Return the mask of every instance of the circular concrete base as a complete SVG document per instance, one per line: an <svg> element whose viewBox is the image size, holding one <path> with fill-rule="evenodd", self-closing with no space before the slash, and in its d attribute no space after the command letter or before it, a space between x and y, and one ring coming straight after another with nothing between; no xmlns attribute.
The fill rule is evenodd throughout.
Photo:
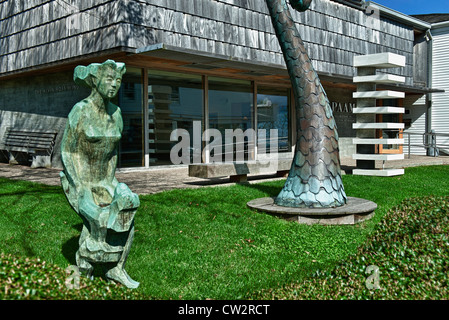
<svg viewBox="0 0 449 320"><path fill-rule="evenodd" d="M354 224L373 218L374 212L377 208L377 204L371 201L363 199L351 197L348 197L346 205L334 208L305 208L285 207L274 204L275 198L268 197L266 198L261 198L250 201L247 203L248 207L277 216L290 221L295 221L302 224L322 224L331 225Z"/></svg>

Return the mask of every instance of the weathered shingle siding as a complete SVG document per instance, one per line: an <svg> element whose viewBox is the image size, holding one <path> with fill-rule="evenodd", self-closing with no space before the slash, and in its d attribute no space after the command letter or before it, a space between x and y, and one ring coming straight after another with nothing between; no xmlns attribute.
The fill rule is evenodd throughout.
<svg viewBox="0 0 449 320"><path fill-rule="evenodd" d="M105 50L119 46L118 36L119 24L121 20L118 1L69 1L65 0L51 1L36 0L32 1L20 1L8 0L0 3L0 73L9 72L50 63L69 58ZM68 28L74 22L79 28Z"/></svg>
<svg viewBox="0 0 449 320"><path fill-rule="evenodd" d="M118 47L139 48L158 43L264 63L285 65L271 22L265 2L261 0L150 0L43 1L18 1L8 0L1 3L0 28L0 73L12 71ZM352 60L354 55L383 52L387 51L405 55L407 59L407 68L393 72L407 76L406 84L412 84L413 66L413 28L398 23L382 19L379 31L366 27L368 16L362 11L328 0L313 1L311 9L303 13L291 10L317 71L353 76ZM79 30L67 28L68 23L77 19L82 19ZM74 16L73 9L77 5L82 13Z"/></svg>
<svg viewBox="0 0 449 320"><path fill-rule="evenodd" d="M134 34L146 34L146 39L138 36L129 38L130 46L141 47L146 46L149 37L156 43L163 43L195 50L212 52L223 55L283 65L283 58L264 1L236 0L226 0L171 1L148 0L144 1L132 1L133 14L126 16L130 24L128 28ZM381 19L379 31L366 27L368 16L362 11L327 0L313 2L311 9L303 13L291 11L311 57L318 71L353 76L352 62L355 55L384 52L388 51L406 56L408 66L404 69L388 71L407 76L406 84L412 84L413 66L413 43L414 37L412 28L386 19Z"/></svg>

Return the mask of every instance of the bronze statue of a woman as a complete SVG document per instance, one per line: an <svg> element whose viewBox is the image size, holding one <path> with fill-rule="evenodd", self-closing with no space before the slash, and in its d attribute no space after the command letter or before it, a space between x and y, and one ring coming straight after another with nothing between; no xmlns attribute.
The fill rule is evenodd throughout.
<svg viewBox="0 0 449 320"><path fill-rule="evenodd" d="M130 288L135 288L140 284L131 279L124 269L134 235L134 215L140 204L138 196L131 191L127 185L118 182L115 176L118 152L118 145L123 129L123 123L120 108L109 101L116 96L120 87L122 76L126 71L125 64L108 60L102 64L94 63L87 66L76 66L74 73L75 84L91 87L91 94L73 107L69 115L61 146L61 155L63 170L60 174L63 189L71 206L83 220L83 227L79 241L79 248L76 254L76 262L80 271L91 278L94 265L100 263L106 266L106 278L119 282Z"/></svg>

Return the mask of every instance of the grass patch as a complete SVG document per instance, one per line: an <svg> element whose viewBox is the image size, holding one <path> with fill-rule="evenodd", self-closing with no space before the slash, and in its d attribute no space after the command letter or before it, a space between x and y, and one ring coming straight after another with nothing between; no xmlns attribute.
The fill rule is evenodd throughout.
<svg viewBox="0 0 449 320"><path fill-rule="evenodd" d="M65 282L70 273L56 265L49 264L38 258L29 258L17 257L0 253L0 289L0 299L19 300L37 300L41 299L76 300L119 300L140 299L142 298L137 291L130 290L122 286L117 286L100 279L91 281L84 277L80 278L79 287L76 289L69 289Z"/></svg>
<svg viewBox="0 0 449 320"><path fill-rule="evenodd" d="M255 297L262 299L298 299L302 300L315 299L327 300L332 299L405 299L409 300L422 299L431 299L440 300L449 298L449 196L443 197L429 197L406 199L400 205L393 208L376 227L375 231L358 250L341 264L331 270L318 271L310 278L299 283L291 284L280 289L260 291ZM378 269L376 278L374 269ZM371 270L367 266L374 266ZM377 277L377 283L373 283Z"/></svg>
<svg viewBox="0 0 449 320"><path fill-rule="evenodd" d="M407 168L405 176L386 178L343 175L343 180L348 196L365 198L379 204L373 220L354 226L306 226L288 222L260 213L255 212L246 207L247 202L256 198L277 195L283 186L284 181L226 187L176 190L140 197L141 205L136 215L135 222L136 233L126 268L131 277L141 283L136 293L147 298L164 299L243 299L257 297L265 289L280 288L303 281L313 274L332 270L349 256L353 255L383 219L388 210L398 205L406 198L422 196L442 196L447 194L449 166ZM70 207L66 200L61 188L20 181L0 179L0 251L18 257L41 260L64 269L73 264L82 225L81 220Z"/></svg>

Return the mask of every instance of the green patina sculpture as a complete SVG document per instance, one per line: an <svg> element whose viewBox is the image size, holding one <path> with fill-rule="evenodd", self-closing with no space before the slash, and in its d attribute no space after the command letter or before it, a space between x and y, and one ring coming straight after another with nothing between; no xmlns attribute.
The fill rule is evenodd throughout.
<svg viewBox="0 0 449 320"><path fill-rule="evenodd" d="M298 128L295 154L287 180L282 190L275 200L275 204L286 207L299 207L320 208L339 207L346 204L347 199L341 178L337 128L327 96L309 58L301 38L289 11L287 0L266 0L273 26L279 41L290 78L295 99L296 113ZM292 7L299 11L308 10L312 0L289 0Z"/></svg>
<svg viewBox="0 0 449 320"><path fill-rule="evenodd" d="M75 105L69 115L61 146L61 155L63 170L60 174L62 186L69 203L83 221L83 227L79 241L79 248L76 254L76 261L79 271L91 277L95 264L103 264L107 270L105 274L108 279L121 283L130 288L137 288L139 283L131 279L124 269L134 235L134 216L140 204L138 196L131 191L127 185L118 182L115 176L119 143L123 128L123 123L120 108L109 101L116 96L120 87L122 75L126 72L125 64L108 60L102 64L94 63L87 66L76 66L74 73L74 80L77 84L90 87L92 91L89 96Z"/></svg>

